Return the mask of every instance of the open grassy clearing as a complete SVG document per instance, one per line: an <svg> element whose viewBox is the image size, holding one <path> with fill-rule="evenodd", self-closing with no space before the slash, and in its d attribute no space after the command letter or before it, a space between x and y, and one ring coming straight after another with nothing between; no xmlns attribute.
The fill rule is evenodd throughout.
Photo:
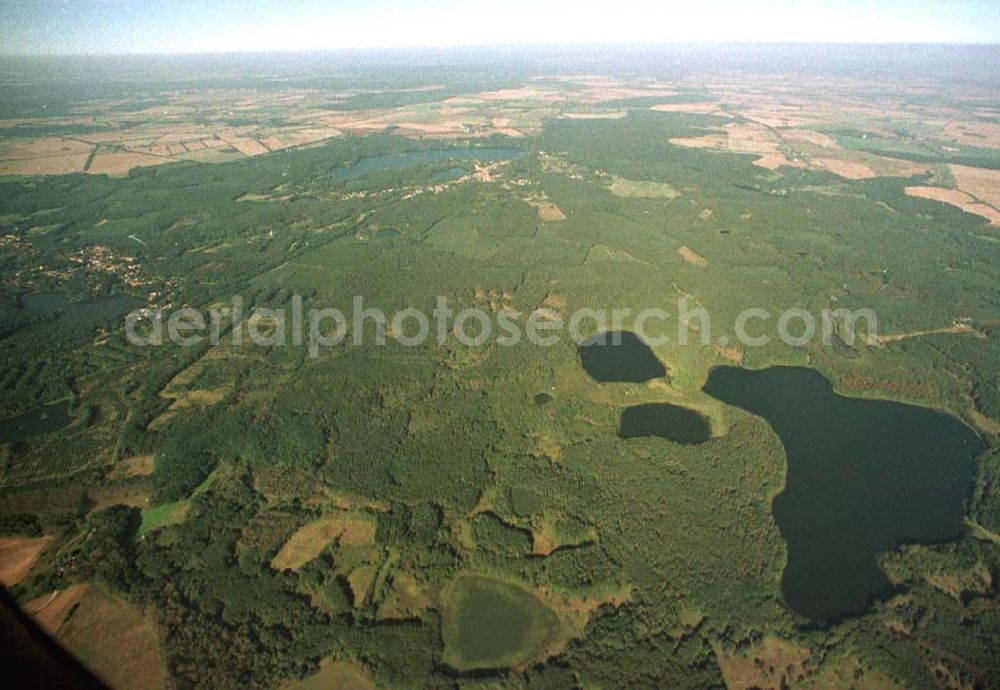
<svg viewBox="0 0 1000 690"><path fill-rule="evenodd" d="M810 669L810 653L808 649L800 648L774 637L767 637L760 644L739 654L727 654L719 648L716 652L728 690L779 690L790 687L798 687Z"/></svg>
<svg viewBox="0 0 1000 690"><path fill-rule="evenodd" d="M299 680L289 681L281 685L281 690L373 690L377 687L372 679L369 671L359 662L328 659L324 659L320 664L320 668L316 673Z"/></svg>

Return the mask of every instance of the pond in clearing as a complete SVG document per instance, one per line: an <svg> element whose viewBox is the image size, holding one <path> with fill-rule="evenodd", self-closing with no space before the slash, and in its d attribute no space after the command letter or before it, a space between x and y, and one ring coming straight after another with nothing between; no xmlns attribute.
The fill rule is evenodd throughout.
<svg viewBox="0 0 1000 690"><path fill-rule="evenodd" d="M559 621L555 613L528 591L518 586L483 576L463 576L453 586L444 614L443 629L445 663L458 670L491 669L513 666L530 660L542 652L553 640L559 632Z"/></svg>
<svg viewBox="0 0 1000 690"><path fill-rule="evenodd" d="M39 407L12 418L0 420L0 443L15 442L40 434L56 431L67 426L73 421L73 417L69 414L69 401L65 401Z"/></svg>
<svg viewBox="0 0 1000 690"><path fill-rule="evenodd" d="M876 564L876 555L906 543L947 541L961 536L964 507L971 481L972 459L983 450L977 435L956 418L934 410L890 401L849 398L836 394L830 382L815 370L793 367L775 367L759 371L722 366L713 369L703 390L711 396L764 418L781 438L787 457L786 487L771 503L774 516L789 549L782 581L782 595L795 612L821 623L862 611L873 599L889 591L891 584Z"/></svg>
<svg viewBox="0 0 1000 690"><path fill-rule="evenodd" d="M666 376L666 369L649 346L633 333L626 331L611 331L598 334L580 343L578 347L578 353L583 367L592 378L599 382L624 382L639 383Z"/></svg>
<svg viewBox="0 0 1000 690"><path fill-rule="evenodd" d="M711 428L708 420L697 412L681 406L663 403L651 403L626 408L621 414L619 432L620 438L632 438L650 436L655 436L683 444L698 444L709 440L711 436Z"/></svg>

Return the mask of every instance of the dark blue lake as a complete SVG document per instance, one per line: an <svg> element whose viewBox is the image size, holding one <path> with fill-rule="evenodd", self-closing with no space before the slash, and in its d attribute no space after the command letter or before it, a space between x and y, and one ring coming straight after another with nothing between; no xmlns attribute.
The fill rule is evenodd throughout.
<svg viewBox="0 0 1000 690"><path fill-rule="evenodd" d="M789 550L782 581L782 595L791 609L815 622L825 622L862 611L873 599L889 591L890 583L875 561L877 554L907 543L948 541L960 537L972 475L972 459L984 449L976 433L956 418L931 409L889 401L849 398L835 393L828 379L808 368L775 367L755 372L731 366L713 369L703 390L711 396L764 418L782 440L787 458L786 488L773 500L772 511Z"/></svg>

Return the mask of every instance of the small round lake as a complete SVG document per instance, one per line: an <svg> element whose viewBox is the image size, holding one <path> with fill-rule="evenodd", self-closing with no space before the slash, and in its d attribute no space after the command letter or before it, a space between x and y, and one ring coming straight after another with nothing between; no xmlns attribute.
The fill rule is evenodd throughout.
<svg viewBox="0 0 1000 690"><path fill-rule="evenodd" d="M816 622L827 622L863 611L871 601L890 590L890 582L876 564L876 555L906 543L931 543L951 540L961 536L964 507L971 481L972 459L984 449L976 433L956 418L934 410L890 401L849 398L835 393L828 379L808 368L778 367L755 371L731 367L713 368L704 389L707 394L765 419L781 439L787 456L786 488L773 500L772 511L789 550L782 581L782 596L794 611Z"/></svg>
<svg viewBox="0 0 1000 690"><path fill-rule="evenodd" d="M597 382L621 382L640 383L666 376L667 370L649 346L633 333L628 331L611 331L598 334L580 343L578 347L578 352L583 368Z"/></svg>
<svg viewBox="0 0 1000 690"><path fill-rule="evenodd" d="M698 444L709 440L711 436L711 428L708 420L696 412L685 407L664 403L650 403L626 408L621 415L618 434L622 438L632 438L654 436L684 444Z"/></svg>
<svg viewBox="0 0 1000 690"><path fill-rule="evenodd" d="M543 651L559 631L559 621L554 612L528 591L520 587L484 576L463 576L455 583L444 611L443 630L445 663L460 671L503 668L525 663Z"/></svg>

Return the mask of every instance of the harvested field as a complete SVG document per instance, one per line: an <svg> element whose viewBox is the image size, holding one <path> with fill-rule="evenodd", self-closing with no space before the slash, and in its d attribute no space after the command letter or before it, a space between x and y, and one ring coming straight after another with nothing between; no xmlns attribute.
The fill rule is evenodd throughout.
<svg viewBox="0 0 1000 690"><path fill-rule="evenodd" d="M125 176L132 168L155 165L160 165L171 161L170 159L146 154L129 152L98 152L91 162L88 172L96 174L107 174L113 176Z"/></svg>
<svg viewBox="0 0 1000 690"><path fill-rule="evenodd" d="M252 156L264 154L269 152L268 148L255 139L240 137L227 136L221 138L228 144L246 156Z"/></svg>
<svg viewBox="0 0 1000 690"><path fill-rule="evenodd" d="M654 97L669 98L679 95L677 91L670 87L652 85L638 88L618 85L612 81L603 84L595 83L590 84L581 97L582 102L599 103L613 100Z"/></svg>
<svg viewBox="0 0 1000 690"><path fill-rule="evenodd" d="M567 96L557 91L530 86L513 89L503 89L494 91L482 92L475 95L474 99L480 101L530 100L553 101L561 101L566 100Z"/></svg>
<svg viewBox="0 0 1000 690"><path fill-rule="evenodd" d="M966 122L948 122L941 131L941 138L948 139L964 145L1000 149L1000 125L995 122L970 121Z"/></svg>
<svg viewBox="0 0 1000 690"><path fill-rule="evenodd" d="M924 186L905 187L905 193L910 196L938 201L952 205L968 213L978 215L990 221L991 225L1000 226L1000 211L978 200L971 195L959 190Z"/></svg>
<svg viewBox="0 0 1000 690"><path fill-rule="evenodd" d="M19 583L25 578L37 561L42 552L52 539L47 536L34 538L30 537L0 537L0 583L6 586L11 586Z"/></svg>
<svg viewBox="0 0 1000 690"><path fill-rule="evenodd" d="M93 145L87 142L78 140L52 136L23 139L0 140L0 160L22 160L43 157L67 156L74 154L87 154L93 149Z"/></svg>
<svg viewBox="0 0 1000 690"><path fill-rule="evenodd" d="M779 132L783 139L790 142L804 142L827 149L836 150L841 149L840 145L830 136L822 133L804 129L786 129Z"/></svg>
<svg viewBox="0 0 1000 690"><path fill-rule="evenodd" d="M704 148L737 153L754 153L762 155L781 155L778 138L765 127L755 124L731 123L724 126L724 132L696 137L670 138L669 142L674 145L692 148Z"/></svg>
<svg viewBox="0 0 1000 690"><path fill-rule="evenodd" d="M23 606L24 611L33 617L36 623L47 633L51 635L56 635L71 612L80 603L90 586L83 584L76 584L63 589L44 595L32 600Z"/></svg>
<svg viewBox="0 0 1000 690"><path fill-rule="evenodd" d="M151 622L126 602L91 587L60 629L57 639L86 666L116 690L147 690L167 687L167 672L160 650L156 631Z"/></svg>
<svg viewBox="0 0 1000 690"><path fill-rule="evenodd" d="M778 114L774 110L766 108L752 108L740 111L742 115L759 124L775 128L794 128L825 123L828 118L817 115L808 115L801 113L798 109L790 108L786 114Z"/></svg>
<svg viewBox="0 0 1000 690"><path fill-rule="evenodd" d="M955 179L957 188L996 210L1000 209L1000 170L994 170L953 164L948 166L951 173Z"/></svg>
<svg viewBox="0 0 1000 690"><path fill-rule="evenodd" d="M864 164L833 158L819 158L814 160L816 164L845 179L856 180L868 179L876 176L876 172Z"/></svg>
<svg viewBox="0 0 1000 690"><path fill-rule="evenodd" d="M923 173L929 169L926 165L877 155L861 151L827 149L812 143L807 142L803 145L796 144L796 150L814 156L811 163L800 160L790 160L782 153L765 154L753 162L755 166L771 170L784 166L801 169L824 170L850 180L861 180L881 176L900 176L907 177Z"/></svg>
<svg viewBox="0 0 1000 690"><path fill-rule="evenodd" d="M592 113L579 112L575 113L564 113L560 114L560 118L564 119L579 120L608 120L623 119L628 113L623 110L621 111L598 112Z"/></svg>
<svg viewBox="0 0 1000 690"><path fill-rule="evenodd" d="M728 137L728 149L735 152L769 153L776 149L778 142L773 133L767 129L757 125L737 123L733 123L725 126Z"/></svg>
<svg viewBox="0 0 1000 690"><path fill-rule="evenodd" d="M783 154L769 154L756 159L752 165L770 170L775 170L782 166L787 166L799 168L808 167L803 163L789 161Z"/></svg>
<svg viewBox="0 0 1000 690"><path fill-rule="evenodd" d="M720 114L724 111L720 110L718 103L712 102L698 102L694 103L672 103L658 104L650 107L650 110L673 113L712 114Z"/></svg>
<svg viewBox="0 0 1000 690"><path fill-rule="evenodd" d="M74 152L65 154L21 159L0 159L0 175L52 175L82 172L90 152Z"/></svg>

